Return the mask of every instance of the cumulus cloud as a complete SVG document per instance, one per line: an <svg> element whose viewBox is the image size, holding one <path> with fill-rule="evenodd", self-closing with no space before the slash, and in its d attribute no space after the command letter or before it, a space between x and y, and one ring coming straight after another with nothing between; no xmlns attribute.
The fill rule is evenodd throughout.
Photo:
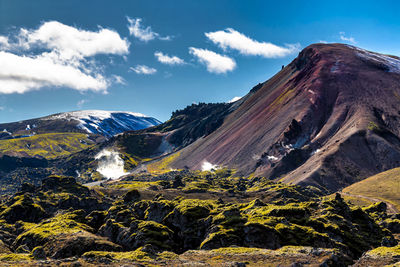
<svg viewBox="0 0 400 267"><path fill-rule="evenodd" d="M347 37L345 32L340 32L339 35L340 40L352 43L352 44L356 44L357 43L354 37Z"/></svg>
<svg viewBox="0 0 400 267"><path fill-rule="evenodd" d="M21 36L25 42L25 45L30 47L36 44L54 51L57 51L62 59L68 60L74 58L81 58L93 56L99 54L109 54L120 55L127 54L129 49L129 42L126 40L121 38L119 34L113 30L100 28L97 32L88 31L75 28L56 21L45 22L38 30L31 31L24 29L21 30Z"/></svg>
<svg viewBox="0 0 400 267"><path fill-rule="evenodd" d="M23 93L45 87L66 87L80 91L93 91L106 93L110 82L101 72L101 68L92 57L98 54L108 54L121 55L128 54L129 42L121 38L117 32L101 28L97 31L86 31L66 25L56 21L44 22L37 30L21 29L14 42L9 42L8 38L0 38L0 93L8 94L15 93Z"/></svg>
<svg viewBox="0 0 400 267"><path fill-rule="evenodd" d="M172 36L161 36L156 32L153 31L150 26L145 27L141 25L143 19L139 18L133 18L127 17L128 23L128 28L130 35L132 35L142 41L147 42L156 39L168 41L172 39Z"/></svg>
<svg viewBox="0 0 400 267"><path fill-rule="evenodd" d="M150 75L154 74L158 71L154 68L152 68L145 65L137 65L134 67L130 67L131 70L138 74L141 74Z"/></svg>
<svg viewBox="0 0 400 267"><path fill-rule="evenodd" d="M226 30L205 33L206 37L221 48L225 50L230 49L239 51L242 55L248 55L261 56L267 58L273 58L282 57L299 51L299 44L288 44L284 47L280 46L267 42L259 42L250 38L243 34L231 28L227 28Z"/></svg>
<svg viewBox="0 0 400 267"><path fill-rule="evenodd" d="M0 93L6 94L17 93L23 93L47 86L66 87L81 91L85 91L90 90L104 93L108 86L107 80L100 74L88 74L81 70L77 67L55 62L51 59L45 56L40 55L35 57L23 56L16 55L8 52L0 51Z"/></svg>
<svg viewBox="0 0 400 267"><path fill-rule="evenodd" d="M164 54L161 52L158 51L154 53L154 55L157 59L160 62L164 64L171 65L181 65L185 64L185 61L182 59L176 56L169 56L168 54Z"/></svg>
<svg viewBox="0 0 400 267"><path fill-rule="evenodd" d="M206 66L208 71L212 73L215 73L219 74L234 70L236 68L236 64L235 60L227 56L221 55L212 51L205 49L190 47L188 52L196 57L197 57L198 61Z"/></svg>
<svg viewBox="0 0 400 267"><path fill-rule="evenodd" d="M0 36L0 49L5 49L9 48L9 42L8 37L4 36Z"/></svg>

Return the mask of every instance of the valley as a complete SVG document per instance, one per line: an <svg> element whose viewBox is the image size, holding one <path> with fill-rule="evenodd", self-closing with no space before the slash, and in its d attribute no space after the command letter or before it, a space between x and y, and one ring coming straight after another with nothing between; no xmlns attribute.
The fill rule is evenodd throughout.
<svg viewBox="0 0 400 267"><path fill-rule="evenodd" d="M169 120L163 122L139 113L90 110L67 112L19 122L0 124L0 183L0 264L6 266L289 266L383 266L397 263L400 255L400 110L400 82L400 58L371 52L347 45L318 43L307 47L289 64L270 79L255 86L243 97L231 103L197 103L173 112Z"/></svg>

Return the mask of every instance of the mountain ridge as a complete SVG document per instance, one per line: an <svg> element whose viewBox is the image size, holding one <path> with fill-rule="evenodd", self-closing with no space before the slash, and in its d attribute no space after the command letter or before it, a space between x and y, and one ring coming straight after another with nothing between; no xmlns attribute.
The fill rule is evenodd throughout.
<svg viewBox="0 0 400 267"><path fill-rule="evenodd" d="M39 133L70 132L78 132L105 136L107 139L122 132L132 130L138 130L154 126L162 123L159 120L139 113L124 111L87 110L78 110L80 111L63 112L37 118L8 123L4 123L0 124L0 129L4 129L0 139L5 139L12 138L13 133L14 134L24 137Z"/></svg>
<svg viewBox="0 0 400 267"><path fill-rule="evenodd" d="M396 167L400 164L400 120L397 106L399 102L400 88L396 85L400 83L399 69L400 61L397 57L383 55L343 44L313 44L304 49L295 60L265 83L242 103L236 110L227 116L219 129L183 149L181 155L171 164L172 168L188 167L192 169L200 169L203 162L237 169L244 175L254 174L267 176L271 179L279 179L286 183L309 184L333 191L381 171ZM367 154L367 160L358 158L356 153ZM388 153L393 155L388 161L384 155Z"/></svg>

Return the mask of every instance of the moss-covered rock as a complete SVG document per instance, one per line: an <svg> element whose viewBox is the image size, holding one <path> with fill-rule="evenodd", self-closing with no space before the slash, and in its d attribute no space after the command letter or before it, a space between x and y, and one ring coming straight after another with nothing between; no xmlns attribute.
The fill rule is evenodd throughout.
<svg viewBox="0 0 400 267"><path fill-rule="evenodd" d="M93 229L87 225L83 223L79 222L83 217L82 211L76 211L71 213L62 214L49 219L45 220L20 234L16 239L14 243L14 248L24 244L28 246L31 250L32 249L37 246L41 246L50 241L57 238L58 236L66 234L71 234L79 232L93 232Z"/></svg>
<svg viewBox="0 0 400 267"><path fill-rule="evenodd" d="M45 259L46 257L46 253L43 247L41 246L37 246L39 247L35 247L32 251L32 257L37 260Z"/></svg>
<svg viewBox="0 0 400 267"><path fill-rule="evenodd" d="M34 202L29 194L23 195L18 195L13 198L8 204L9 206L4 210L0 214L0 218L4 219L9 223L14 223L20 220L27 222L37 222L49 216L42 207Z"/></svg>

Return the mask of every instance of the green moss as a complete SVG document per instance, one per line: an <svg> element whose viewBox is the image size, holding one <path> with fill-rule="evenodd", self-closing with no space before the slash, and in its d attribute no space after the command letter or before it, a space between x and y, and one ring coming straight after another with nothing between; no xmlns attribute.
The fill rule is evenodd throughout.
<svg viewBox="0 0 400 267"><path fill-rule="evenodd" d="M32 228L26 231L19 235L16 239L16 243L19 244L26 242L33 243L34 246L41 245L48 241L50 237L54 237L61 234L70 234L78 232L83 231L93 232L93 229L85 224L79 222L81 215L79 212L73 212L60 215L44 221L36 225Z"/></svg>
<svg viewBox="0 0 400 267"><path fill-rule="evenodd" d="M376 122L370 121L368 125L368 130L374 131L377 132L375 131L380 131L380 130L379 126L375 123Z"/></svg>
<svg viewBox="0 0 400 267"><path fill-rule="evenodd" d="M120 181L122 182L118 182L111 185L110 188L116 189L133 190L131 189L143 190L148 188L151 186L157 185L157 182L150 182L132 181Z"/></svg>
<svg viewBox="0 0 400 267"><path fill-rule="evenodd" d="M150 244L165 249L170 249L169 243L173 233L168 227L156 222L152 221L141 221L138 225L137 231L130 236L135 239L138 243L143 245Z"/></svg>
<svg viewBox="0 0 400 267"><path fill-rule="evenodd" d="M13 198L12 204L0 213L0 218L4 218L8 222L13 223L19 220L24 220L32 222L38 221L42 218L46 217L46 213L44 209L39 205L35 203L29 195L19 195Z"/></svg>
<svg viewBox="0 0 400 267"><path fill-rule="evenodd" d="M53 159L57 157L64 156L86 149L92 146L94 142L88 139L86 134L78 133L50 133L46 134L40 134L29 137L5 140L0 140L0 150L4 154L17 155L28 157L43 157L49 159Z"/></svg>
<svg viewBox="0 0 400 267"><path fill-rule="evenodd" d="M151 173L163 173L167 172L171 170L170 165L179 157L181 152L179 151L168 156L163 158L160 160L155 162L148 165L147 166L147 170Z"/></svg>
<svg viewBox="0 0 400 267"><path fill-rule="evenodd" d="M400 256L400 245L393 247L379 247L369 251L366 253L367 255L376 256Z"/></svg>
<svg viewBox="0 0 400 267"><path fill-rule="evenodd" d="M0 261L5 262L22 262L31 261L32 259L31 255L28 253L8 253L6 254L0 254Z"/></svg>
<svg viewBox="0 0 400 267"><path fill-rule="evenodd" d="M176 210L178 210L181 214L190 218L195 219L203 218L208 216L210 212L215 206L214 202L209 200L187 199L186 199L182 201L176 206Z"/></svg>
<svg viewBox="0 0 400 267"><path fill-rule="evenodd" d="M238 234L236 230L232 229L226 229L220 226L219 231L210 234L200 245L200 249L206 249L218 247L223 247L233 245L235 245L240 242L240 237L236 234Z"/></svg>
<svg viewBox="0 0 400 267"><path fill-rule="evenodd" d="M286 245L306 245L317 246L320 244L325 244L331 243L329 236L325 233L320 233L316 231L311 227L304 226L293 224L286 224L280 223L275 226L275 230L279 233L283 244Z"/></svg>
<svg viewBox="0 0 400 267"><path fill-rule="evenodd" d="M91 261L100 262L104 262L104 259L114 262L123 261L152 261L153 259L152 255L146 252L142 251L142 248L138 248L138 249L134 251L124 252L114 252L96 251L92 251L84 253L82 257L86 260Z"/></svg>
<svg viewBox="0 0 400 267"><path fill-rule="evenodd" d="M221 248L210 250L211 253L220 254L245 254L263 251L264 249L257 248L241 247L225 247Z"/></svg>

